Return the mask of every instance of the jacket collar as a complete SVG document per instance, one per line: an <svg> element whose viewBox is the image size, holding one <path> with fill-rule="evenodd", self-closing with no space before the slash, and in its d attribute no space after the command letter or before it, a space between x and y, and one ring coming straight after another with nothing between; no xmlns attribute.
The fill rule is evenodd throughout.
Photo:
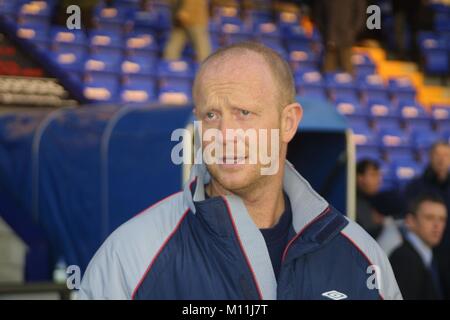
<svg viewBox="0 0 450 320"><path fill-rule="evenodd" d="M222 238L235 234L247 258L250 269L254 273L257 285L264 299L276 299L277 285L270 258L263 236L251 218L241 198L235 195L230 195L222 197L216 197L205 200L205 192L204 187L210 180L210 175L204 165L196 164L192 167L190 178L184 189L184 199L191 212L200 216L214 233ZM283 187L290 200L293 218L293 225L296 235L291 241L285 251L283 261L287 263L292 260L325 244L343 229L348 222L342 215L331 207L326 200L319 195L288 161L286 161L283 183Z"/></svg>

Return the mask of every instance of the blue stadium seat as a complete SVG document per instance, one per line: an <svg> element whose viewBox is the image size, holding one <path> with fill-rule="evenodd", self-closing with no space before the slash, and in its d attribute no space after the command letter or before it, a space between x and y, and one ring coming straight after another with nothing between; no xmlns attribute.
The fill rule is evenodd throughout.
<svg viewBox="0 0 450 320"><path fill-rule="evenodd" d="M431 116L436 127L437 131L441 131L450 128L450 104L449 106L439 105L432 105L431 110Z"/></svg>
<svg viewBox="0 0 450 320"><path fill-rule="evenodd" d="M339 113L345 116L361 117L365 119L367 122L368 118L368 112L367 108L366 108L360 104L358 100L351 99L347 98L343 97L345 98L339 98L335 101L336 109Z"/></svg>
<svg viewBox="0 0 450 320"><path fill-rule="evenodd" d="M160 81L160 87L171 87L186 86L190 86L192 81L194 77L194 71L191 65L188 60L182 60L166 61L162 60L158 65L158 70L157 70Z"/></svg>
<svg viewBox="0 0 450 320"><path fill-rule="evenodd" d="M321 98L326 98L326 94L324 81L322 76L320 72L314 69L310 69L303 72L299 72L295 73L294 77L297 91L300 96L317 96Z"/></svg>
<svg viewBox="0 0 450 320"><path fill-rule="evenodd" d="M312 37L306 33L306 32L300 25L296 24L285 29L284 33L283 31L283 36L287 45L297 46L302 47L310 47L310 45L312 41Z"/></svg>
<svg viewBox="0 0 450 320"><path fill-rule="evenodd" d="M341 72L333 72L325 74L325 80L327 88L331 97L335 100L339 98L345 98L354 99L354 100L358 99L357 95L356 88L353 77L350 74Z"/></svg>
<svg viewBox="0 0 450 320"><path fill-rule="evenodd" d="M21 3L23 4L19 5L18 14L18 21L22 24L47 25L48 26L52 15L55 3L52 1L29 1Z"/></svg>
<svg viewBox="0 0 450 320"><path fill-rule="evenodd" d="M53 51L64 52L73 52L75 53L86 52L87 48L87 41L86 36L84 32L80 30L69 30L65 27L53 26L50 31L50 36L51 46Z"/></svg>
<svg viewBox="0 0 450 320"><path fill-rule="evenodd" d="M277 22L280 29L281 34L284 34L284 32L289 31L290 28L295 26L298 25L300 18L297 13L285 11L282 11L277 13Z"/></svg>
<svg viewBox="0 0 450 320"><path fill-rule="evenodd" d="M163 104L172 105L184 105L189 104L192 100L191 94L191 90L190 86L181 86L173 87L167 86L160 89L158 96L158 102Z"/></svg>
<svg viewBox="0 0 450 320"><path fill-rule="evenodd" d="M94 54L86 58L84 65L85 76L89 77L90 81L96 82L100 82L106 79L113 77L118 77L120 72L122 57L121 55L113 54Z"/></svg>
<svg viewBox="0 0 450 320"><path fill-rule="evenodd" d="M236 21L237 18L239 21L239 8L235 6L229 6L223 5L225 6L218 6L214 7L213 15L213 19L219 23L221 23L221 24L230 22L232 23Z"/></svg>
<svg viewBox="0 0 450 320"><path fill-rule="evenodd" d="M429 32L421 32L418 37L418 41L420 49L423 59L425 72L429 74L438 75L447 75L450 71L449 61L448 48L445 37L444 37L437 33Z"/></svg>
<svg viewBox="0 0 450 320"><path fill-rule="evenodd" d="M100 5L95 9L93 19L92 19L96 29L101 30L105 30L113 32L120 32L124 31L124 27L132 16L131 9L128 7L123 7L118 5L111 7Z"/></svg>
<svg viewBox="0 0 450 320"><path fill-rule="evenodd" d="M252 32L239 20L232 22L228 22L220 25L220 30L223 35L225 44L229 44L236 43L238 42L252 40L253 38Z"/></svg>
<svg viewBox="0 0 450 320"><path fill-rule="evenodd" d="M112 32L105 31L99 30L92 30L89 35L89 45L91 48L92 52L99 54L119 54L123 53L124 45L123 37L119 34Z"/></svg>
<svg viewBox="0 0 450 320"><path fill-rule="evenodd" d="M358 85L360 93L365 100L372 99L379 99L388 100L388 91L386 86L381 76L374 74L369 74L361 77L357 77L358 81Z"/></svg>
<svg viewBox="0 0 450 320"><path fill-rule="evenodd" d="M398 187L402 188L412 179L421 174L423 168L418 163L414 161L404 160L400 160L392 163L392 173L397 183Z"/></svg>
<svg viewBox="0 0 450 320"><path fill-rule="evenodd" d="M387 129L391 128L400 130L401 126L400 119L396 110L390 103L388 100L378 99L369 100L367 104L370 116L375 128L379 130Z"/></svg>
<svg viewBox="0 0 450 320"><path fill-rule="evenodd" d="M156 71L156 61L153 57L135 56L133 57L129 57L123 60L121 67L122 76L128 80L125 80L131 83L135 81L139 81L143 79L147 79L152 80L156 79L157 74Z"/></svg>
<svg viewBox="0 0 450 320"><path fill-rule="evenodd" d="M125 40L125 53L129 56L143 56L151 58L157 58L158 54L158 46L155 35L151 33L145 33L135 32L130 34L129 34Z"/></svg>
<svg viewBox="0 0 450 320"><path fill-rule="evenodd" d="M402 119L405 126L408 130L418 130L420 129L426 131L432 129L432 122L430 116L421 105L413 101L399 101L399 105L398 110L399 114Z"/></svg>
<svg viewBox="0 0 450 320"><path fill-rule="evenodd" d="M319 59L317 55L310 49L308 45L300 44L294 44L287 45L287 50L289 58L288 59L291 66L294 72L300 71L303 69L318 69L319 63Z"/></svg>
<svg viewBox="0 0 450 320"><path fill-rule="evenodd" d="M86 54L80 54L80 52L76 53L70 52L50 52L49 55L50 59L51 59L56 62L59 66L65 70L69 71L78 72L82 71L84 67L84 63L86 58Z"/></svg>
<svg viewBox="0 0 450 320"><path fill-rule="evenodd" d="M277 24L271 21L270 22L266 22L260 23L254 25L254 32L255 32L258 39L268 38L276 41L281 42L281 35L280 30Z"/></svg>
<svg viewBox="0 0 450 320"><path fill-rule="evenodd" d="M359 77L363 77L367 75L375 74L376 72L376 68L375 64L371 58L366 54L358 53L352 55L352 63L355 69L356 75Z"/></svg>
<svg viewBox="0 0 450 320"><path fill-rule="evenodd" d="M392 190L396 188L397 188L397 182L392 169L392 164L391 164L387 162L384 161L380 162L380 170L382 177L382 184L380 188L380 191L385 191Z"/></svg>
<svg viewBox="0 0 450 320"><path fill-rule="evenodd" d="M439 140L440 140L439 134L433 131L415 130L411 134L413 145L418 156L422 161L428 159L428 153L432 144Z"/></svg>
<svg viewBox="0 0 450 320"><path fill-rule="evenodd" d="M22 3L19 1L4 0L0 0L0 16L7 17L15 16L13 17L15 17Z"/></svg>
<svg viewBox="0 0 450 320"><path fill-rule="evenodd" d="M382 150L385 154L387 159L404 159L402 158L410 159L413 152L409 134L404 131L393 128L384 129L379 132L379 138L380 146Z"/></svg>
<svg viewBox="0 0 450 320"><path fill-rule="evenodd" d="M395 78L390 78L389 80L388 89L392 97L393 97L398 100L415 100L416 96L416 90L412 82L409 78L405 77L397 77Z"/></svg>
<svg viewBox="0 0 450 320"><path fill-rule="evenodd" d="M138 10L140 11L135 11L131 13L131 18L130 20L132 24L132 30L137 33L153 33L161 30L161 26L159 24L159 20L160 18L159 13L153 10L149 11Z"/></svg>
<svg viewBox="0 0 450 320"><path fill-rule="evenodd" d="M17 37L30 41L35 47L45 52L48 50L49 45L49 41L48 36L49 30L47 25L24 24L17 25L16 33Z"/></svg>
<svg viewBox="0 0 450 320"><path fill-rule="evenodd" d="M376 134L366 125L359 125L352 128L353 132L352 137L353 142L356 148L357 158L359 154L361 154L369 158L380 159L380 152L378 140Z"/></svg>
<svg viewBox="0 0 450 320"><path fill-rule="evenodd" d="M97 102L117 102L118 99L117 94L119 88L119 84L117 79L108 78L110 79L107 81L95 82L97 81L89 82L84 84L83 91L84 97L92 101Z"/></svg>
<svg viewBox="0 0 450 320"><path fill-rule="evenodd" d="M120 96L121 102L126 103L141 103L156 102L156 81L142 81L138 82L136 81L131 84L127 84L123 85L120 92Z"/></svg>

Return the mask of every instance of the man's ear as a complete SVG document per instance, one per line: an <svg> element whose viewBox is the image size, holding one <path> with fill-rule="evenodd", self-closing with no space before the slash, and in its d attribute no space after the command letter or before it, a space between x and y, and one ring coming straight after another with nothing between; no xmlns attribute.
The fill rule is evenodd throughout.
<svg viewBox="0 0 450 320"><path fill-rule="evenodd" d="M411 213L407 213L405 216L404 222L406 226L410 229L414 230L415 226L415 216Z"/></svg>
<svg viewBox="0 0 450 320"><path fill-rule="evenodd" d="M290 142L295 135L297 131L298 127L303 115L303 109L299 103L295 102L295 103L290 104L285 107L282 112L282 119L281 117L282 124L281 129L282 127L281 137L283 142L287 143Z"/></svg>

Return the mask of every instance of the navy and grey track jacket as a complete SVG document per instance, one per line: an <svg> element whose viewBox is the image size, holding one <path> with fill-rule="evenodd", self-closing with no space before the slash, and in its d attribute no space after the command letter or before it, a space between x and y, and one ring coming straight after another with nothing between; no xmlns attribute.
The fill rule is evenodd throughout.
<svg viewBox="0 0 450 320"><path fill-rule="evenodd" d="M402 297L387 257L374 240L357 224L347 218L327 203L291 165L287 162L284 175L284 189L291 202L294 234L285 249L278 281L276 280L265 241L260 231L249 215L241 199L233 195L205 199L204 185L209 182L210 176L204 165L194 165L190 181L183 190L155 204L121 226L109 236L90 262L82 281L78 297L84 299L401 299Z"/></svg>

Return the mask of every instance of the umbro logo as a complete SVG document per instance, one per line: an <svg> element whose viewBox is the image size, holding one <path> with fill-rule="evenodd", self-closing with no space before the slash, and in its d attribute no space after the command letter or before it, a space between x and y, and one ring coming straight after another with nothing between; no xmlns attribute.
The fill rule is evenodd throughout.
<svg viewBox="0 0 450 320"><path fill-rule="evenodd" d="M346 294L339 292L335 290L331 290L333 291L330 291L322 293L322 297L323 296L332 300L340 300L348 298L348 297Z"/></svg>

